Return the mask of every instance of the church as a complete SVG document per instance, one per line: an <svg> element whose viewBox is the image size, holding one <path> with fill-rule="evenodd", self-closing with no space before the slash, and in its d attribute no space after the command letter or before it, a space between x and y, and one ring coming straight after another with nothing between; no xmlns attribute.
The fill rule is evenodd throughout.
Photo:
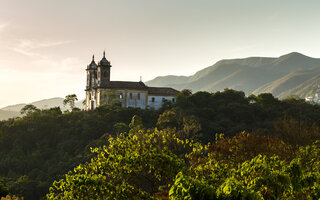
<svg viewBox="0 0 320 200"><path fill-rule="evenodd" d="M86 101L85 110L93 110L97 107L103 104L107 104L120 103L122 107L131 107L144 109L148 108L155 109L159 109L162 105L164 101L176 102L176 95L180 92L172 88L164 87L149 87L145 85L142 81L137 82L121 81L110 81L111 65L109 61L105 58L105 52L103 52L103 58L96 64L93 56L91 63L87 67L86 71L87 73L86 96L85 103Z"/></svg>

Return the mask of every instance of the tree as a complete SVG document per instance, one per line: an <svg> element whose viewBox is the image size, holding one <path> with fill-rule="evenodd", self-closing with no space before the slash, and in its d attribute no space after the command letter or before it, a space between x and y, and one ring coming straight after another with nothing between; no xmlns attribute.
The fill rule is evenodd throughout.
<svg viewBox="0 0 320 200"><path fill-rule="evenodd" d="M174 148L183 147L186 142L178 139L174 134L162 131L155 130L154 132L145 132L141 130L137 131L126 136L120 134L118 138L109 138L109 146L91 149L97 155L88 163L80 165L73 170L66 174L65 178L54 182L47 197L49 199L153 199L163 189L168 190L168 184L172 184L173 180L177 173L185 167L185 163L184 159L179 157L171 151L170 146ZM189 140L186 146L189 147Z"/></svg>
<svg viewBox="0 0 320 200"><path fill-rule="evenodd" d="M114 128L116 134L119 135L121 133L126 133L128 128L128 125L126 123L120 122L116 122L118 123L114 124L113 128Z"/></svg>
<svg viewBox="0 0 320 200"><path fill-rule="evenodd" d="M102 92L102 104L106 104L105 103L109 105L121 105L121 103L120 96L114 92L108 91L104 92Z"/></svg>
<svg viewBox="0 0 320 200"><path fill-rule="evenodd" d="M18 197L14 195L13 196L7 195L6 197L2 197L1 200L24 200L24 197Z"/></svg>
<svg viewBox="0 0 320 200"><path fill-rule="evenodd" d="M75 107L75 101L79 100L78 99L76 95L74 94L70 94L72 95L67 95L64 100L63 102L64 106L68 104L69 104L69 105L72 111Z"/></svg>
<svg viewBox="0 0 320 200"><path fill-rule="evenodd" d="M0 197L3 197L7 195L8 193L8 188L2 183L2 179L0 179Z"/></svg>
<svg viewBox="0 0 320 200"><path fill-rule="evenodd" d="M23 115L25 114L28 115L34 112L40 111L37 107L31 104L29 104L25 106L21 109L20 113Z"/></svg>

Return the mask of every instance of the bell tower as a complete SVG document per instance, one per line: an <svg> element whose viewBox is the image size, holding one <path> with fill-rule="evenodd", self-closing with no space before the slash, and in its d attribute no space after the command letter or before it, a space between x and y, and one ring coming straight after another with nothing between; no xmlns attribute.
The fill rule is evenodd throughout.
<svg viewBox="0 0 320 200"><path fill-rule="evenodd" d="M105 55L105 51L104 50L102 59L98 64L98 85L104 87L102 86L107 86L110 81L110 72L111 66L110 62L106 59Z"/></svg>
<svg viewBox="0 0 320 200"><path fill-rule="evenodd" d="M87 78L86 93L86 110L93 110L95 107L96 106L95 102L95 98L97 83L97 65L94 60L94 55L93 55L91 63L88 65L86 70L87 74Z"/></svg>
<svg viewBox="0 0 320 200"><path fill-rule="evenodd" d="M88 65L86 70L87 72L87 84L86 89L90 89L95 86L95 81L96 83L95 79L97 78L96 75L97 66L94 60L94 55L93 55L91 63Z"/></svg>

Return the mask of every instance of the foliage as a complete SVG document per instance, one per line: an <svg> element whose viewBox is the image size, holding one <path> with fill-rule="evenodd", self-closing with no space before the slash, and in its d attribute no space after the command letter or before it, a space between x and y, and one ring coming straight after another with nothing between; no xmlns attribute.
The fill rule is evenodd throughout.
<svg viewBox="0 0 320 200"><path fill-rule="evenodd" d="M4 185L2 180L0 178L0 197L6 196L8 193L8 188Z"/></svg>
<svg viewBox="0 0 320 200"><path fill-rule="evenodd" d="M12 196L7 195L7 196L1 198L0 200L24 200L24 198L22 197L18 197L14 195Z"/></svg>
<svg viewBox="0 0 320 200"><path fill-rule="evenodd" d="M231 174L235 171L241 172L239 166L246 162L259 162L264 159L276 157L283 166L279 172L281 176L290 177L288 166L300 170L302 175L295 178L297 185L289 184L293 191L296 199L309 199L303 195L309 193L312 198L316 198L318 193L317 184L312 180L318 180L320 149L314 141L319 139L320 113L320 106L316 104L310 104L301 99L293 98L282 100L277 99L270 94L251 95L247 97L240 91L225 89L224 91L212 93L206 92L198 92L193 94L186 89L177 95L177 102L164 105L160 110L144 110L133 108L121 108L119 104L99 106L94 112L77 111L62 113L59 107L46 110L34 110L20 118L12 119L0 122L0 175L10 195L22 196L26 199L38 199L48 193L48 189L54 180L66 179L65 174L80 164L89 163L91 159L98 155L90 153L90 147L95 149L104 145L109 148L109 139L117 140L118 135L122 142L140 132L144 134L156 132L155 128L172 135L185 143L181 146L173 142L160 147L172 153L163 154L169 157L176 157L184 162L183 167L169 176L168 181L156 181L153 193L145 184L139 184L127 180L127 174L123 173L125 182L116 184L117 190L123 187L124 195L130 195L168 199L170 190L179 191L186 181L190 183L190 188L197 191L191 199L199 199L201 194L208 198L222 198L224 193L219 190L218 183L237 188L242 191L246 191L246 195L256 195L261 190L249 190L243 181L243 177L239 176L230 177L224 173ZM89 179L93 185L103 181L116 180L112 179L101 180L99 173ZM68 174L70 180L77 179L83 175L82 170ZM185 144L190 144L190 140L196 140L202 144L192 142L192 148ZM189 190L182 190L188 199L187 194ZM180 186L170 187L176 182ZM255 160L260 154L263 158ZM161 186L161 190L156 187Z"/></svg>
<svg viewBox="0 0 320 200"><path fill-rule="evenodd" d="M54 182L47 197L49 199L151 199L158 198L165 199L169 198L174 200L185 199L209 200L246 199L252 200L269 199L320 199L320 158L320 141L315 142L312 146L302 147L298 150L289 148L296 156L282 155L289 152L284 148L286 144L281 143L279 148L276 138L261 136L250 136L250 134L243 133L231 139L222 137L214 144L203 145L186 139L182 140L170 132L154 130L150 132L139 131L125 136L121 134L118 138L109 138L109 145L92 149L95 156L90 162L78 166L74 170L67 173L63 179ZM221 149L222 145L236 149L242 144L261 141L263 148L250 155L251 148L231 151L231 157L217 156L217 149ZM235 156L242 154L247 155L238 160Z"/></svg>
<svg viewBox="0 0 320 200"><path fill-rule="evenodd" d="M64 106L65 105L69 104L69 105L72 111L75 107L75 101L79 100L78 99L76 95L74 94L69 94L71 95L67 95L63 101Z"/></svg>
<svg viewBox="0 0 320 200"><path fill-rule="evenodd" d="M53 181L60 178L64 174L79 164L88 161L92 156L90 153L90 147L97 147L106 144L110 136L119 134L120 129L117 123L122 122L121 129L125 127L124 124L130 124L132 117L136 114L141 116L145 126L148 128L154 125L157 119L157 112L131 108L122 108L118 106L106 106L98 109L94 112L86 112L80 111L76 112L62 113L60 108L53 108L31 113L21 118L13 119L5 121L0 121L0 132L2 132L0 139L0 176L4 177L3 182L11 194L18 196L23 196L26 200L31 199L38 199L46 194ZM20 180L18 179L26 175L29 179ZM127 125L126 131L129 130Z"/></svg>
<svg viewBox="0 0 320 200"><path fill-rule="evenodd" d="M130 133L127 137L121 135L117 138L109 138L109 146L91 149L96 155L88 164L80 165L66 175L65 179L55 182L50 189L50 193L46 196L50 199L153 199L155 194L161 189L167 188L172 181L176 174L186 166L184 159L180 158L169 147L177 148L178 147L184 148L186 141L180 140L173 134L162 131L154 130L154 132L149 132L139 131L134 133Z"/></svg>
<svg viewBox="0 0 320 200"><path fill-rule="evenodd" d="M28 115L34 112L38 112L39 110L37 107L31 104L29 104L25 106L21 109L20 113L23 115L26 114L24 115Z"/></svg>
<svg viewBox="0 0 320 200"><path fill-rule="evenodd" d="M181 109L177 108L172 108L172 109L164 111L161 115L160 113L157 123L158 128L163 129L167 129L177 131L177 135L182 138L193 138L197 136L200 136L200 131L202 130L201 125L198 118L196 116L192 115L184 115L183 111Z"/></svg>
<svg viewBox="0 0 320 200"><path fill-rule="evenodd" d="M278 120L274 122L274 135L276 135L280 138L281 138L288 143L296 145L301 144L299 145L303 145L312 144L312 142L317 140L320 139L320 130L317 124L314 122L311 124L306 121L300 119L299 121L291 117L287 117L285 115L283 119L278 119Z"/></svg>
<svg viewBox="0 0 320 200"><path fill-rule="evenodd" d="M109 105L121 105L121 100L119 95L113 92L109 91L105 92L102 92L101 96L102 98L101 97L102 104L106 104L105 103Z"/></svg>
<svg viewBox="0 0 320 200"><path fill-rule="evenodd" d="M209 158L206 162L201 162L189 169L189 173L179 173L176 178L174 184L169 191L170 199L246 199L319 199L319 184L320 177L318 172L311 172L300 163L299 159L293 159L291 162L282 160L277 156L273 157L259 155L249 160L245 161L237 165L230 165L222 163L218 160Z"/></svg>
<svg viewBox="0 0 320 200"><path fill-rule="evenodd" d="M285 160L290 160L294 158L297 150L295 147L285 143L277 137L271 136L261 136L245 133L247 132L242 132L242 133L232 138L230 138L220 135L216 139L216 143L207 145L207 150L210 155L210 158L214 158L224 163L238 165L238 164L251 159L259 155L265 155L271 157L276 155Z"/></svg>

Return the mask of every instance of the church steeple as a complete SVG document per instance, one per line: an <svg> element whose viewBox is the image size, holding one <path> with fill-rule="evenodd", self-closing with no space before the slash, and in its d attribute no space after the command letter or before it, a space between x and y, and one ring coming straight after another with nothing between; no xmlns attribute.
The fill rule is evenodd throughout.
<svg viewBox="0 0 320 200"><path fill-rule="evenodd" d="M101 87L106 86L110 81L110 70L111 66L110 62L106 59L105 52L104 50L103 52L103 57L99 63L98 68L98 82Z"/></svg>
<svg viewBox="0 0 320 200"><path fill-rule="evenodd" d="M101 66L107 67L111 67L111 66L110 62L106 59L105 54L105 50L103 53L103 57L100 62L99 62Z"/></svg>
<svg viewBox="0 0 320 200"><path fill-rule="evenodd" d="M87 70L89 70L93 69L93 70L97 69L97 65L94 60L94 54L92 57L92 60L90 64L88 65Z"/></svg>
<svg viewBox="0 0 320 200"><path fill-rule="evenodd" d="M91 63L87 66L87 85L86 89L91 89L91 88L96 86L97 82L97 69L98 67L94 60L94 55L93 54L92 59Z"/></svg>

